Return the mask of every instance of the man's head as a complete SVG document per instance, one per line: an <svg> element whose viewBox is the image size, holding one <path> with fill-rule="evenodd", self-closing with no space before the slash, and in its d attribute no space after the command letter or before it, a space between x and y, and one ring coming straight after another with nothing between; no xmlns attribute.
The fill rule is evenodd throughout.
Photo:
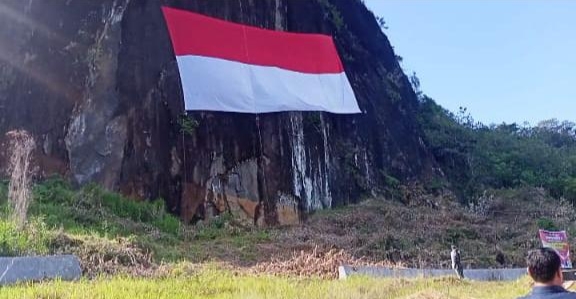
<svg viewBox="0 0 576 299"><path fill-rule="evenodd" d="M458 248L454 245L451 245L451 249L454 250Z"/></svg>
<svg viewBox="0 0 576 299"><path fill-rule="evenodd" d="M540 248L529 252L527 258L527 265L529 274L535 282L550 285L562 285L563 279L561 269L561 261L559 256L553 249L547 248Z"/></svg>

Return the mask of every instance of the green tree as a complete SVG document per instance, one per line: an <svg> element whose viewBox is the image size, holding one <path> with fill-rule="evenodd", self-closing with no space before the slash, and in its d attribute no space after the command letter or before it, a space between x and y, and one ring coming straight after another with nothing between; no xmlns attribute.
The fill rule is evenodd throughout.
<svg viewBox="0 0 576 299"><path fill-rule="evenodd" d="M569 122L560 122L554 119L540 122L537 126L531 127L526 123L522 126L515 123L486 126L474 120L465 107L461 107L457 114L453 114L437 104L429 97L422 95L420 101L418 120L424 132L425 140L455 191L465 200L474 196L486 188L514 188L526 186L544 187L555 197L564 196L576 204L576 151L576 124Z"/></svg>

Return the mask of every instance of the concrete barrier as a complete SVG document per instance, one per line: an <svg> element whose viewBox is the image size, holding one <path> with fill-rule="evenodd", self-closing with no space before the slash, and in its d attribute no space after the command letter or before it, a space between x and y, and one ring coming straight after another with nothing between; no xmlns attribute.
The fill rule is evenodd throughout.
<svg viewBox="0 0 576 299"><path fill-rule="evenodd" d="M339 278L344 279L353 275L363 275L376 277L399 278L437 277L446 276L455 276L454 270L448 269L397 269L378 267L357 267L346 265L339 266ZM488 281L516 280L527 274L526 272L526 268L514 268L512 269L474 269L464 270L464 277L471 280Z"/></svg>
<svg viewBox="0 0 576 299"><path fill-rule="evenodd" d="M76 280L82 275L79 259L75 256L71 255L63 255L59 256L42 256L20 257L0 257L0 285L5 285L19 282L38 281L49 279Z"/></svg>

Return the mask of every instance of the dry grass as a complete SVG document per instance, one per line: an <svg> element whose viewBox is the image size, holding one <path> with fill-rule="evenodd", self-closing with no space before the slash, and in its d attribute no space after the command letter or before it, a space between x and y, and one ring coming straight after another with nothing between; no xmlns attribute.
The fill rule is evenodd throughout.
<svg viewBox="0 0 576 299"><path fill-rule="evenodd" d="M12 215L13 219L19 228L22 229L26 222L28 209L31 199L31 192L32 170L31 165L32 153L35 148L35 142L33 138L28 132L21 130L7 132L6 135L10 141L10 168L9 166L10 178L8 196L12 211Z"/></svg>
<svg viewBox="0 0 576 299"><path fill-rule="evenodd" d="M394 265L422 268L428 267L439 268L450 268L450 244L457 243L462 250L464 267L469 268L502 267L523 267L526 251L540 245L537 233L539 219L548 219L560 228L567 229L572 236L576 230L574 223L576 213L572 206L561 204L556 200L548 198L540 189L531 189L519 190L496 190L491 200L483 209L482 215L477 214L449 199L427 195L413 198L410 202L396 202L380 199L371 199L359 204L339 209L318 212L310 217L305 225L274 231L270 246L263 249L263 257L268 250L276 260L288 262L292 259L292 252L312 252L315 248L323 254L331 250L341 251L352 259L370 262L384 262Z"/></svg>
<svg viewBox="0 0 576 299"><path fill-rule="evenodd" d="M399 267L399 265L395 265L385 262L378 262L370 261L365 258L356 258L349 254L343 250L332 249L324 252L317 247L310 251L302 250L298 252L294 252L289 259L280 257L274 258L270 261L262 262L251 268L251 273L263 273L279 275L286 275L300 277L317 277L333 279L338 277L337 268L344 264L354 265Z"/></svg>
<svg viewBox="0 0 576 299"><path fill-rule="evenodd" d="M54 238L52 246L56 249L55 253L75 254L80 259L84 277L93 278L102 275L112 275L125 274L136 277L146 277L153 276L155 271L159 266L153 262L151 253L146 251L129 239L120 237L113 239L105 239L91 236L75 237L60 233Z"/></svg>

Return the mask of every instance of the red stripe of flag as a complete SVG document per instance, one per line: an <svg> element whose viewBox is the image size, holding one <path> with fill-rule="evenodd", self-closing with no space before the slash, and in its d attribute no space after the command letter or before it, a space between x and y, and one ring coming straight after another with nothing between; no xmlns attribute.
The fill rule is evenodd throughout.
<svg viewBox="0 0 576 299"><path fill-rule="evenodd" d="M170 8L162 7L164 13L176 56L191 55L204 56L218 58L256 65L278 67L284 69L311 74L334 73L340 73L344 70L332 39L329 35L293 33L269 30L259 28L225 21L186 11Z"/></svg>

